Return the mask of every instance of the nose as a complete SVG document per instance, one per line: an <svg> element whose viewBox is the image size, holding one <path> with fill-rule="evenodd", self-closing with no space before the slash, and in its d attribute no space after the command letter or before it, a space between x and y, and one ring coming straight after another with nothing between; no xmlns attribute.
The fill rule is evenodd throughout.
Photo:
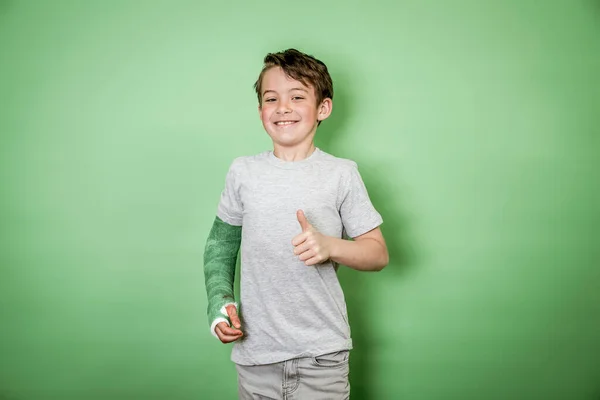
<svg viewBox="0 0 600 400"><path fill-rule="evenodd" d="M276 111L279 114L286 114L291 112L292 111L288 102L286 101L281 101Z"/></svg>

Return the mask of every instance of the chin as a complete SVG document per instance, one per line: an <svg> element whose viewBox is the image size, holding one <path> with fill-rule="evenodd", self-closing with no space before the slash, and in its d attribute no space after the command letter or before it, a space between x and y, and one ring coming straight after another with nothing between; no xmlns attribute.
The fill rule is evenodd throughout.
<svg viewBox="0 0 600 400"><path fill-rule="evenodd" d="M301 143L306 140L306 136L302 136L285 134L284 135L277 133L269 133L270 138L276 143L279 144L288 146L297 144Z"/></svg>
<svg viewBox="0 0 600 400"><path fill-rule="evenodd" d="M275 138L271 138L274 144L284 147L292 147L297 145L301 143L300 141L290 140L282 140Z"/></svg>

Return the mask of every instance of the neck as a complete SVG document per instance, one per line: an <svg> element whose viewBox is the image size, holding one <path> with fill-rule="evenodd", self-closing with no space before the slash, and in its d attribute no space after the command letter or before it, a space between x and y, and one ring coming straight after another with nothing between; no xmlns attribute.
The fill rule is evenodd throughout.
<svg viewBox="0 0 600 400"><path fill-rule="evenodd" d="M278 158L284 161L289 162L296 161L300 161L307 158L315 151L315 147L314 142L310 141L309 143L304 144L300 144L296 146L290 147L286 147L274 144L274 155Z"/></svg>

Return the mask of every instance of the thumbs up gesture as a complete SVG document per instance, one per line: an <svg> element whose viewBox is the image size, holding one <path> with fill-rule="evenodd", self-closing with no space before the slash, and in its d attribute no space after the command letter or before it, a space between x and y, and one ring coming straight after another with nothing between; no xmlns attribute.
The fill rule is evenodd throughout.
<svg viewBox="0 0 600 400"><path fill-rule="evenodd" d="M302 229L302 233L293 238L292 243L294 247L294 254L298 256L299 260L304 261L305 265L313 265L321 263L329 259L330 257L330 252L331 238L320 233L309 223L303 211L298 209L297 214L297 219Z"/></svg>

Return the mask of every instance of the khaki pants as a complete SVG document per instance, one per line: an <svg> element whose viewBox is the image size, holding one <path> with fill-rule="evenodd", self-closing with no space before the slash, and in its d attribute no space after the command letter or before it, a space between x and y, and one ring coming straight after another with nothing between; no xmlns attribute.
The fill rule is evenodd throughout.
<svg viewBox="0 0 600 400"><path fill-rule="evenodd" d="M346 350L314 357L298 358L272 364L251 366L236 365L238 376L239 398L245 400L335 400L349 399L350 388L348 379L349 371L349 351Z"/></svg>

